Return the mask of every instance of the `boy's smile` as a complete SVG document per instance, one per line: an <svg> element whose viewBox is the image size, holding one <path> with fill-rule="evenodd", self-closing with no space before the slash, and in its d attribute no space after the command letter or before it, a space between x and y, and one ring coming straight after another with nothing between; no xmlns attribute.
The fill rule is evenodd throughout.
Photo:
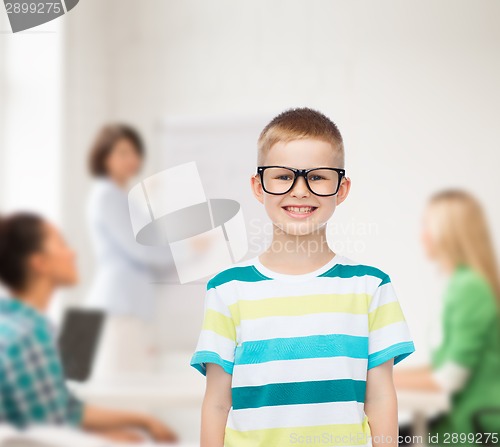
<svg viewBox="0 0 500 447"><path fill-rule="evenodd" d="M299 204L295 205L288 205L282 207L289 216L293 218L300 219L306 218L312 215L312 213L318 208L315 206L307 206Z"/></svg>

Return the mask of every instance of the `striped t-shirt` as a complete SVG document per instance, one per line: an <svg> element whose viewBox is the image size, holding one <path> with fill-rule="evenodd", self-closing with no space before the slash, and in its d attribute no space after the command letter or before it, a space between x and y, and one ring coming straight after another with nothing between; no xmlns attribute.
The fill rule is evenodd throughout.
<svg viewBox="0 0 500 447"><path fill-rule="evenodd" d="M190 364L205 375L207 363L216 363L232 376L232 404L225 429L224 447L271 447L311 445L334 446L372 446L371 434L364 408L367 371L393 358L396 365L415 350L408 326L389 276L377 268L358 264L344 256L337 254L326 264L313 272L297 275L279 273L266 268L257 257L236 264L211 277L207 284L203 326Z"/></svg>

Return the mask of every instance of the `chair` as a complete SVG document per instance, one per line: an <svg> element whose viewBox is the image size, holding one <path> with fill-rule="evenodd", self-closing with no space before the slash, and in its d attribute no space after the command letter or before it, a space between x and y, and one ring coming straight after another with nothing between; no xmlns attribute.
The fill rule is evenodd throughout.
<svg viewBox="0 0 500 447"><path fill-rule="evenodd" d="M491 435L487 438L481 439L480 443L486 447L496 446L500 445L500 407L489 407L478 410L473 414L472 419L472 424L474 431L476 435L484 433L484 434L491 433ZM492 432L491 428L487 428L485 421L485 417L490 417L493 416L495 423L494 421L493 427L497 427L494 429L499 431Z"/></svg>

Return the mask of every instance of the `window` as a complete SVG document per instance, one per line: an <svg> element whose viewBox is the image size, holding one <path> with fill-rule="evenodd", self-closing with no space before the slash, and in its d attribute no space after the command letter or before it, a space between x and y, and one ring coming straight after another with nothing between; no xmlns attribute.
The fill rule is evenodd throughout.
<svg viewBox="0 0 500 447"><path fill-rule="evenodd" d="M61 220L60 200L61 128L61 71L62 29L61 20L56 20L27 31L13 34L10 30L7 15L2 13L0 19L0 211L7 212L22 209L29 209L40 213L56 222Z"/></svg>

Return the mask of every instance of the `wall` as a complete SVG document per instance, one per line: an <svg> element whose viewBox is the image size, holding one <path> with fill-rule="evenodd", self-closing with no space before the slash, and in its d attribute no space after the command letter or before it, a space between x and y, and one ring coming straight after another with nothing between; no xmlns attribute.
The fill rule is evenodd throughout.
<svg viewBox="0 0 500 447"><path fill-rule="evenodd" d="M269 115L287 107L308 105L322 110L335 120L343 133L347 152L347 171L353 182L350 199L338 209L335 239L340 240L343 251L363 262L374 263L391 274L418 347L411 362L426 360L429 318L438 311L442 280L424 258L418 240L422 209L429 194L442 187L457 186L468 188L486 204L493 229L500 228L500 211L496 197L500 182L497 176L500 104L500 62L498 54L500 4L495 1L469 2L464 0L382 1L259 1L249 2L188 0L182 1L148 0L140 3L129 0L86 0L64 18L66 37L66 70L64 207L66 227L78 248L85 282L72 296L79 300L92 273L92 260L83 223L83 209L75 205L84 201L90 182L84 170L86 151L96 128L106 120L124 119L138 125L148 139L150 155L144 176L167 167L157 130L166 117L188 116ZM182 328L183 340L171 344L190 348L201 323L202 288L190 286L177 293L159 288L169 338L178 328L172 321L189 321ZM226 154L238 163L238 153Z"/></svg>

